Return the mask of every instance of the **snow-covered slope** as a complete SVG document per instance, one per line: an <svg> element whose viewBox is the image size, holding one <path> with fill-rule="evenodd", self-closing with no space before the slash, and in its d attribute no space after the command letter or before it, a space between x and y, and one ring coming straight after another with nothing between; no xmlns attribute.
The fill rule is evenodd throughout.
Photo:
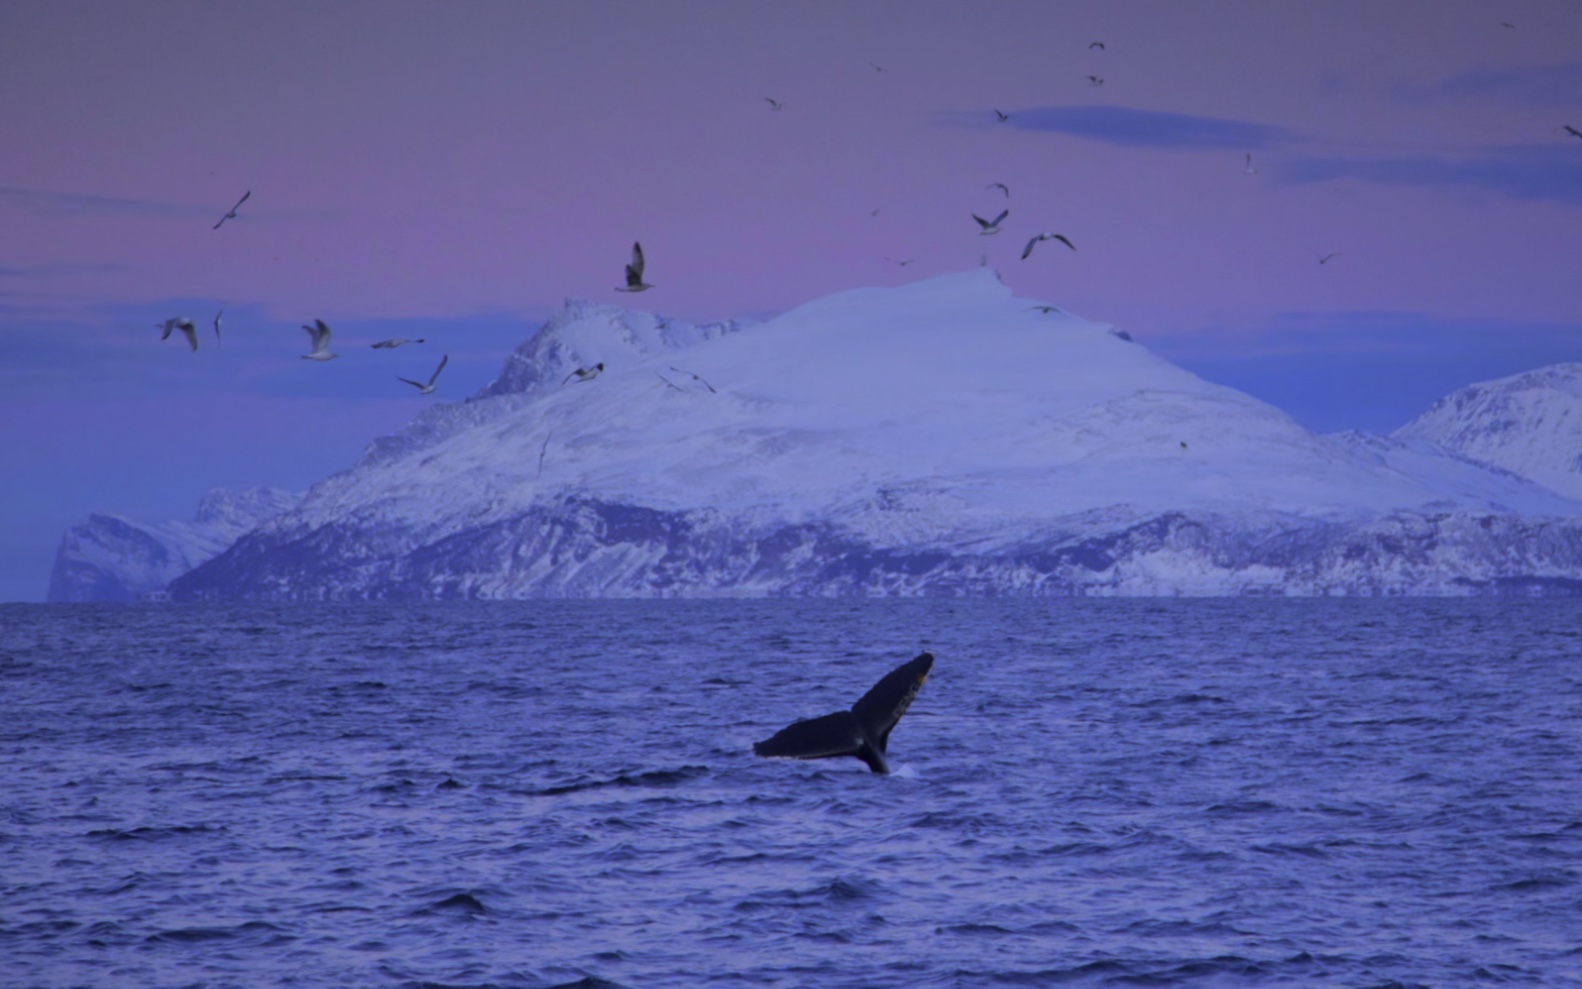
<svg viewBox="0 0 1582 989"><path fill-rule="evenodd" d="M171 580L219 553L243 533L296 504L301 496L276 489L253 489L239 492L215 488L205 495L192 522L139 523L115 514L93 513L66 531L58 548L46 598L48 602L133 601L160 594Z"/></svg>
<svg viewBox="0 0 1582 989"><path fill-rule="evenodd" d="M1473 460L1518 474L1570 498L1582 499L1582 363L1564 363L1464 388L1450 394L1392 435L1399 439L1429 442Z"/></svg>
<svg viewBox="0 0 1582 989"><path fill-rule="evenodd" d="M627 594L1078 591L1231 593L1252 590L1441 590L1539 572L1559 580L1582 571L1568 547L1582 505L1530 483L1411 442L1316 436L1273 407L1190 374L1102 325L1036 309L982 269L896 288L841 292L754 327L688 327L601 306L571 304L513 355L500 379L467 403L433 411L395 438L377 442L358 465L317 485L301 504L171 586L180 597L421 597ZM1410 565L1384 561L1396 536L1358 536L1390 525L1454 546ZM1516 539L1554 547L1525 570L1492 544ZM561 383L571 369L604 361L607 370L593 381ZM1559 520L1544 538L1528 534L1527 518ZM1518 521L1465 529L1461 520L1496 515ZM1332 550L1338 562L1319 573L1310 563Z"/></svg>

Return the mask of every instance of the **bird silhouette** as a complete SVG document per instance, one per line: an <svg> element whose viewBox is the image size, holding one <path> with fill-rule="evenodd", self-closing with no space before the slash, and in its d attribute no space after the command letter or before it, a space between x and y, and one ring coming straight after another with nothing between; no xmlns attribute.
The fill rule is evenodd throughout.
<svg viewBox="0 0 1582 989"><path fill-rule="evenodd" d="M563 380L563 385L569 382L574 378L580 382L591 380L596 377L604 370L604 365L602 361L589 368L578 368L572 371L567 378Z"/></svg>
<svg viewBox="0 0 1582 989"><path fill-rule="evenodd" d="M237 214L237 209L252 195L249 189L244 194L220 219L212 228L216 230L227 220L236 218Z"/></svg>
<svg viewBox="0 0 1582 989"><path fill-rule="evenodd" d="M313 325L304 324L302 328L309 333L311 340L311 349L309 354L301 355L301 359L320 361L326 361L334 359L339 356L329 350L332 333L331 328L321 319L315 319Z"/></svg>
<svg viewBox="0 0 1582 989"><path fill-rule="evenodd" d="M162 341L168 339L173 331L179 330L187 339L191 351L196 351L198 347L196 325L191 319L183 317L173 317L155 325L163 328Z"/></svg>
<svg viewBox="0 0 1582 989"><path fill-rule="evenodd" d="M1072 250L1076 250L1070 240L1060 233L1043 232L1036 235L1029 240L1021 256L1021 260L1026 260L1030 255L1037 244L1044 240L1056 240L1064 244Z"/></svg>
<svg viewBox="0 0 1582 989"><path fill-rule="evenodd" d="M448 362L448 355L444 355L438 366L426 383L416 381L397 376L399 380L418 388L420 395L429 395L435 391L435 382Z"/></svg>
<svg viewBox="0 0 1582 989"><path fill-rule="evenodd" d="M634 242L632 250L632 260L625 268L626 285L615 290L626 292L641 292L656 286L642 282L642 278L645 267L645 261L643 252L639 242Z"/></svg>
<svg viewBox="0 0 1582 989"><path fill-rule="evenodd" d="M980 225L980 235L987 235L996 234L1000 232L999 224L1008 216L1008 210L1004 210L992 221L986 220L976 214L972 214L973 219Z"/></svg>

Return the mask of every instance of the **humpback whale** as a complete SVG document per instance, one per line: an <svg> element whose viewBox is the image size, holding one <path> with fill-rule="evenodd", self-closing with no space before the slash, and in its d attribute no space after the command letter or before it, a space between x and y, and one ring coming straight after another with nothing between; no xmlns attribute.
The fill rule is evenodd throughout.
<svg viewBox="0 0 1582 989"><path fill-rule="evenodd" d="M853 756L863 761L875 773L889 773L885 757L889 735L914 700L928 676L934 661L932 654L925 652L888 673L847 710L793 723L766 740L753 744L754 753L759 756L809 759Z"/></svg>

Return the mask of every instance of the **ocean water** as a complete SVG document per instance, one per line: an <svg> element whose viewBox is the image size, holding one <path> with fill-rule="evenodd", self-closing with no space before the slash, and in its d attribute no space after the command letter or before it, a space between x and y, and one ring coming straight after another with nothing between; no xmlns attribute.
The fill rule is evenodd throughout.
<svg viewBox="0 0 1582 989"><path fill-rule="evenodd" d="M562 602L330 607L0 607L0 986L11 987L535 987L1582 986L1582 609L1564 601L1053 601ZM891 776L874 776L857 760L759 760L749 746L793 720L842 708L925 644L937 657L933 675L890 740Z"/></svg>

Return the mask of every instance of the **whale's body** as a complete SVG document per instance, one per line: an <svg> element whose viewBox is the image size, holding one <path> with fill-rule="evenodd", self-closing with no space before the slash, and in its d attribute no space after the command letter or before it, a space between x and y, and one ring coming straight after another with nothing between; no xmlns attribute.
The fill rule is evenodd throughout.
<svg viewBox="0 0 1582 989"><path fill-rule="evenodd" d="M754 753L760 756L809 759L853 756L863 761L875 773L889 773L885 756L889 736L926 681L933 663L933 656L926 652L889 672L849 709L793 723L766 740L754 744Z"/></svg>

